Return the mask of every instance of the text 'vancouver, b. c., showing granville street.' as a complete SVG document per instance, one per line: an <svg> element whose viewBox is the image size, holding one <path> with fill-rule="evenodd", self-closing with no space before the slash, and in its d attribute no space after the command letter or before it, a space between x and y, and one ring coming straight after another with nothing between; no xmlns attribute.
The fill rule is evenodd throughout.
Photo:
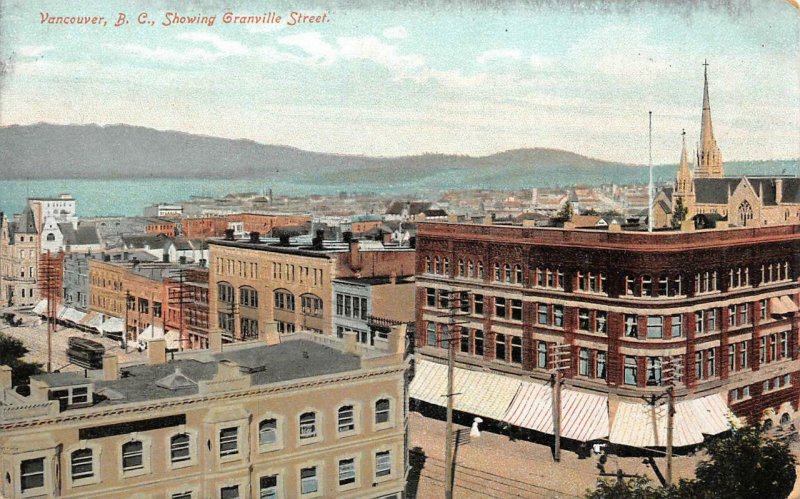
<svg viewBox="0 0 800 499"><path fill-rule="evenodd" d="M256 14L243 14L227 11L220 15L187 14L170 11L162 14L152 15L148 12L143 12L133 15L123 12L112 15L113 22L110 26L117 27L133 25L160 26L164 27L186 25L204 25L212 27L219 23L224 24L252 25L257 24L296 26L301 25L329 23L330 19L327 12L319 13L313 13L294 11L284 15L273 11ZM57 25L92 25L105 27L109 26L109 18L98 15L54 15L44 11L39 13L40 19L40 24Z"/></svg>

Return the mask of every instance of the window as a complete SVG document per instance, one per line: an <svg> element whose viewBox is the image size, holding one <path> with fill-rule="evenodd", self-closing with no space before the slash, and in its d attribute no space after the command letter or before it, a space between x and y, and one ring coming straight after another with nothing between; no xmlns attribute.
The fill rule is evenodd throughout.
<svg viewBox="0 0 800 499"><path fill-rule="evenodd" d="M337 424L338 432L346 432L355 430L354 408L352 405L346 405L338 408L338 413Z"/></svg>
<svg viewBox="0 0 800 499"><path fill-rule="evenodd" d="M606 352L597 352L596 371L596 377L600 379L606 379L606 359L607 355Z"/></svg>
<svg viewBox="0 0 800 499"><path fill-rule="evenodd" d="M504 274L505 282L510 283L512 282L512 270L510 265L505 263L504 268Z"/></svg>
<svg viewBox="0 0 800 499"><path fill-rule="evenodd" d="M72 480L77 480L87 478L94 476L93 465L93 450L86 448L88 449L80 449L76 450L71 453L71 476Z"/></svg>
<svg viewBox="0 0 800 499"><path fill-rule="evenodd" d="M476 277L475 266L473 261L469 259L468 264L468 275L471 279Z"/></svg>
<svg viewBox="0 0 800 499"><path fill-rule="evenodd" d="M235 455L239 453L238 444L238 427L230 427L228 428L224 428L219 431L219 449L220 457Z"/></svg>
<svg viewBox="0 0 800 499"><path fill-rule="evenodd" d="M353 458L339 460L338 465L338 482L340 486L351 484L356 482L356 478L355 459Z"/></svg>
<svg viewBox="0 0 800 499"><path fill-rule="evenodd" d="M248 287L240 287L240 304L245 307L255 308L258 307L258 293L255 289Z"/></svg>
<svg viewBox="0 0 800 499"><path fill-rule="evenodd" d="M637 385L638 372L637 362L635 357L625 357L624 364L624 383L628 385Z"/></svg>
<svg viewBox="0 0 800 499"><path fill-rule="evenodd" d="M579 365L578 374L582 376L589 376L589 351L585 348L581 348L579 352Z"/></svg>
<svg viewBox="0 0 800 499"><path fill-rule="evenodd" d="M702 351L696 352L695 357L695 375L698 380L704 378L703 361L703 353Z"/></svg>
<svg viewBox="0 0 800 499"><path fill-rule="evenodd" d="M184 462L190 460L190 436L184 432L171 437L170 442L170 459L172 463Z"/></svg>
<svg viewBox="0 0 800 499"><path fill-rule="evenodd" d="M538 324L545 325L549 324L549 306L545 304L539 304L537 308L537 316Z"/></svg>
<svg viewBox="0 0 800 499"><path fill-rule="evenodd" d="M748 304L739 304L739 324L741 325L749 323L749 308Z"/></svg>
<svg viewBox="0 0 800 499"><path fill-rule="evenodd" d="M443 260L443 274L448 275L449 275L449 260L446 256Z"/></svg>
<svg viewBox="0 0 800 499"><path fill-rule="evenodd" d="M496 334L495 339L495 356L496 360L506 361L506 339L504 334Z"/></svg>
<svg viewBox="0 0 800 499"><path fill-rule="evenodd" d="M240 320L241 326L241 330L242 338L246 339L251 338L258 338L258 321L253 319L242 317Z"/></svg>
<svg viewBox="0 0 800 499"><path fill-rule="evenodd" d="M506 299L502 297L495 297L495 314L497 317L504 318L506 317Z"/></svg>
<svg viewBox="0 0 800 499"><path fill-rule="evenodd" d="M648 316L647 321L647 338L663 338L663 316Z"/></svg>
<svg viewBox="0 0 800 499"><path fill-rule="evenodd" d="M427 322L427 346L437 346L437 338L436 323L432 322Z"/></svg>
<svg viewBox="0 0 800 499"><path fill-rule="evenodd" d="M291 292L278 290L274 292L274 308L279 309L293 311L295 310L295 303L294 296ZM349 310L348 313L349 316Z"/></svg>
<svg viewBox="0 0 800 499"><path fill-rule="evenodd" d="M316 418L316 413L312 412L308 412L301 414L299 419L300 425L300 439L306 439L313 438L317 436Z"/></svg>
<svg viewBox="0 0 800 499"><path fill-rule="evenodd" d="M632 276L626 275L625 278L625 294L628 295L633 295L634 293L634 280Z"/></svg>
<svg viewBox="0 0 800 499"><path fill-rule="evenodd" d="M660 276L658 284L658 295L662 297L668 296L669 292L669 278L666 276Z"/></svg>
<svg viewBox="0 0 800 499"><path fill-rule="evenodd" d="M440 260L441 259L437 256L435 257L434 258L434 272L435 274L439 274L441 269Z"/></svg>
<svg viewBox="0 0 800 499"><path fill-rule="evenodd" d="M323 312L323 306L322 299L314 295L303 295L301 298L301 309L303 314L315 317L321 317ZM366 307L364 309L362 313L366 318ZM366 299L363 299L365 306L366 304Z"/></svg>
<svg viewBox="0 0 800 499"><path fill-rule="evenodd" d="M483 332L480 330L475 330L474 335L474 351L475 355L482 356L484 355L484 343Z"/></svg>
<svg viewBox="0 0 800 499"><path fill-rule="evenodd" d="M232 304L234 301L234 290L232 286L226 283L218 283L218 289L219 301L226 303Z"/></svg>
<svg viewBox="0 0 800 499"><path fill-rule="evenodd" d="M480 294L474 294L473 297L473 309L475 315L483 315L484 296Z"/></svg>
<svg viewBox="0 0 800 499"><path fill-rule="evenodd" d="M259 483L259 499L277 499L278 495L278 475L268 475L260 478Z"/></svg>
<svg viewBox="0 0 800 499"><path fill-rule="evenodd" d="M376 477L380 477L387 476L391 474L391 455L390 451L384 451L380 452L377 452L375 456L376 458L376 464L375 471Z"/></svg>
<svg viewBox="0 0 800 499"><path fill-rule="evenodd" d="M589 331L590 314L589 309L579 309L579 314L578 329L583 330Z"/></svg>
<svg viewBox="0 0 800 499"><path fill-rule="evenodd" d="M124 472L136 470L144 468L143 451L143 443L140 441L130 441L122 445L122 467Z"/></svg>
<svg viewBox="0 0 800 499"><path fill-rule="evenodd" d="M522 321L522 301L518 299L511 299L511 319L513 320Z"/></svg>
<svg viewBox="0 0 800 499"><path fill-rule="evenodd" d="M768 316L768 299L764 299L760 301L760 320L763 321L767 320Z"/></svg>
<svg viewBox="0 0 800 499"><path fill-rule="evenodd" d="M674 338L681 337L683 332L682 323L682 315L678 314L671 317L671 336Z"/></svg>
<svg viewBox="0 0 800 499"><path fill-rule="evenodd" d="M466 268L465 263L462 259L458 259L458 276L460 277L464 277L466 273Z"/></svg>
<svg viewBox="0 0 800 499"><path fill-rule="evenodd" d="M180 492L174 493L170 496L171 498L172 499L192 499L192 492L190 491L186 491L184 492Z"/></svg>
<svg viewBox="0 0 800 499"><path fill-rule="evenodd" d="M625 335L629 337L638 337L638 331L637 316L633 315L625 315L624 319L625 323Z"/></svg>
<svg viewBox="0 0 800 499"><path fill-rule="evenodd" d="M485 275L484 272L484 267L482 262L478 262L478 277L479 279L483 279Z"/></svg>
<svg viewBox="0 0 800 499"><path fill-rule="evenodd" d="M765 337L761 337L760 339L759 350L759 361L762 365L763 364L767 362L766 354L767 338Z"/></svg>
<svg viewBox="0 0 800 499"><path fill-rule="evenodd" d="M300 478L301 476L301 494L309 494L316 493L318 489L317 471L316 467L310 467L301 469Z"/></svg>
<svg viewBox="0 0 800 499"><path fill-rule="evenodd" d="M541 368L546 369L548 365L547 358L547 344L544 342L539 342L537 346L537 367Z"/></svg>
<svg viewBox="0 0 800 499"><path fill-rule="evenodd" d="M463 353L469 353L470 349L470 339L469 330L462 328L460 336L460 351Z"/></svg>
<svg viewBox="0 0 800 499"><path fill-rule="evenodd" d="M788 349L788 332L784 331L784 332L780 333L780 345L779 358L784 358L788 357L789 350Z"/></svg>
<svg viewBox="0 0 800 499"><path fill-rule="evenodd" d="M232 486L222 487L220 490L220 499L239 499L239 485L234 485Z"/></svg>
<svg viewBox="0 0 800 499"><path fill-rule="evenodd" d="M645 276L641 278L642 289L641 296L653 296L653 287L652 278L649 276Z"/></svg>
<svg viewBox="0 0 800 499"><path fill-rule="evenodd" d="M425 258L426 264L425 268L427 273L433 273L431 258L430 256L426 256Z"/></svg>
<svg viewBox="0 0 800 499"><path fill-rule="evenodd" d="M493 269L494 267L494 280L496 281L500 281L502 280L501 269L500 265L497 263L495 263Z"/></svg>
<svg viewBox="0 0 800 499"><path fill-rule="evenodd" d="M37 458L35 459L22 460L20 464L20 482L21 492L25 492L34 489L39 488L44 486L45 474L45 458Z"/></svg>
<svg viewBox="0 0 800 499"><path fill-rule="evenodd" d="M647 386L660 386L662 379L662 363L660 357L647 357Z"/></svg>
<svg viewBox="0 0 800 499"><path fill-rule="evenodd" d="M564 308L563 305L553 305L554 317L554 326L559 327L563 327Z"/></svg>
<svg viewBox="0 0 800 499"><path fill-rule="evenodd" d="M595 328L596 332L605 334L607 331L607 311L596 311L595 316Z"/></svg>
<svg viewBox="0 0 800 499"><path fill-rule="evenodd" d="M748 386L746 386L742 388L742 397L745 398L750 396L750 387Z"/></svg>
<svg viewBox="0 0 800 499"><path fill-rule="evenodd" d="M426 305L430 307L436 307L436 288L426 288ZM337 293L337 315L343 315L343 309L342 305L343 299L343 295Z"/></svg>
<svg viewBox="0 0 800 499"><path fill-rule="evenodd" d="M511 341L511 362L519 364L523 363L522 362L522 340L520 337L514 336Z"/></svg>
<svg viewBox="0 0 800 499"><path fill-rule="evenodd" d="M259 445L267 445L276 443L277 439L277 420L273 418L262 420L259 424Z"/></svg>
<svg viewBox="0 0 800 499"><path fill-rule="evenodd" d="M375 423L378 424L388 423L390 420L390 411L391 405L389 399L379 399L375 404Z"/></svg>
<svg viewBox="0 0 800 499"><path fill-rule="evenodd" d="M744 341L740 343L740 369L748 369L748 353L749 341Z"/></svg>
<svg viewBox="0 0 800 499"><path fill-rule="evenodd" d="M728 363L730 371L736 371L736 344L731 344L728 348Z"/></svg>
<svg viewBox="0 0 800 499"><path fill-rule="evenodd" d="M523 282L523 273L521 265L515 265L514 269L515 277L515 283L520 284L524 283Z"/></svg>

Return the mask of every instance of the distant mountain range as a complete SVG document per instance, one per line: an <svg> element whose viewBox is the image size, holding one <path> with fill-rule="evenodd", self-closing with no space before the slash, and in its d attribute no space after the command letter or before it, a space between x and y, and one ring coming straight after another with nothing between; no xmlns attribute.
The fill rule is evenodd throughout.
<svg viewBox="0 0 800 499"><path fill-rule="evenodd" d="M291 180L308 184L339 184L364 185L376 182L422 188L514 188L529 186L641 182L646 178L646 169L641 166L604 161L561 150L537 148L512 150L481 157L432 154L386 158L309 152L293 147L262 144L249 140L234 140L124 125L106 126L36 124L32 125L0 127L0 179L113 179L182 177L221 179L247 178ZM729 173L797 173L797 160L726 163ZM663 165L656 168L656 178L668 179L674 176L676 165Z"/></svg>

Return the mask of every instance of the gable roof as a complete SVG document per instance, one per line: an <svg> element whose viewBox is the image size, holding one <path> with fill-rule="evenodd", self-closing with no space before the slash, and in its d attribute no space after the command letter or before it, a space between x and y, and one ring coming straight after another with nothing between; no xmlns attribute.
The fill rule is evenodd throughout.
<svg viewBox="0 0 800 499"><path fill-rule="evenodd" d="M35 218L31 209L30 206L26 206L19 218L18 222L15 228L15 232L21 234L36 234L38 233L35 222Z"/></svg>
<svg viewBox="0 0 800 499"><path fill-rule="evenodd" d="M78 224L77 229L69 222L66 222L57 224L63 236L65 246L66 245L87 245L100 244L100 238L95 225L82 223Z"/></svg>

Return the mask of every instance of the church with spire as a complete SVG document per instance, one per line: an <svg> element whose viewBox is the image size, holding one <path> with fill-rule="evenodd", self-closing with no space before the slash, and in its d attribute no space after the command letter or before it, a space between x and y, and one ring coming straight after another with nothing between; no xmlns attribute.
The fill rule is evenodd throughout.
<svg viewBox="0 0 800 499"><path fill-rule="evenodd" d="M793 176L766 176L752 175L735 177L724 175L724 165L721 152L714 136L709 93L708 64L704 62L704 83L700 140L691 166L686 144L686 133L682 132L683 144L674 187L661 190L655 198L653 209L654 226L662 228L668 227L689 229L719 226L744 227L800 223L800 178Z"/></svg>

